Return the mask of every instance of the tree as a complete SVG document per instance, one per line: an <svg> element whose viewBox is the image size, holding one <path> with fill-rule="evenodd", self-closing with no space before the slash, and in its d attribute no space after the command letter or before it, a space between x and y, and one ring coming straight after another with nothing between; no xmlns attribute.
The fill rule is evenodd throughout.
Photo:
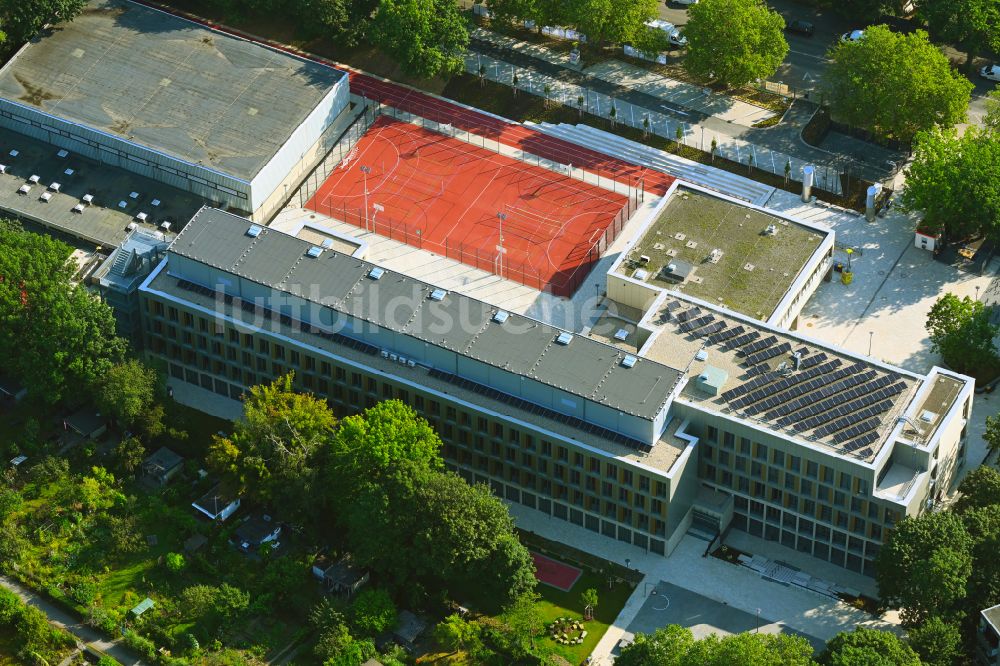
<svg viewBox="0 0 1000 666"><path fill-rule="evenodd" d="M86 4L86 0L0 0L0 14L3 18L2 26L7 36L15 45L19 45L35 36L47 23L55 24L73 20L82 10Z"/></svg>
<svg viewBox="0 0 1000 666"><path fill-rule="evenodd" d="M115 448L114 454L119 469L126 474L133 474L142 464L146 455L146 450L142 443L138 438L130 437L121 441Z"/></svg>
<svg viewBox="0 0 1000 666"><path fill-rule="evenodd" d="M462 55L469 41L469 37L465 22L456 3L450 0L380 0L368 34L373 43L399 62L405 73L426 78L461 71L463 66Z"/></svg>
<svg viewBox="0 0 1000 666"><path fill-rule="evenodd" d="M544 621L537 604L539 596L533 592L528 592L518 597L508 606L504 610L501 619L507 631L511 649L515 657L523 657L534 652L535 640L544 631Z"/></svg>
<svg viewBox="0 0 1000 666"><path fill-rule="evenodd" d="M597 590L593 588L587 588L581 595L580 601L583 607L585 616L589 618L593 617L593 611L597 608L599 600Z"/></svg>
<svg viewBox="0 0 1000 666"><path fill-rule="evenodd" d="M920 657L920 662L928 666L952 666L961 653L961 632L956 625L948 623L937 617L931 617L922 626L912 629L909 633L910 645Z"/></svg>
<svg viewBox="0 0 1000 666"><path fill-rule="evenodd" d="M366 589L360 593L351 605L352 626L358 632L365 635L376 635L395 626L397 617L396 607L388 593L381 589Z"/></svg>
<svg viewBox="0 0 1000 666"><path fill-rule="evenodd" d="M691 74L702 79L713 79L728 87L740 87L756 79L767 78L775 73L789 50L783 34L784 21L781 16L767 7L762 0L703 0L690 8L688 22L685 27L685 35L688 40L688 53L683 63Z"/></svg>
<svg viewBox="0 0 1000 666"><path fill-rule="evenodd" d="M178 553L170 552L165 557L165 564L168 570L174 573L177 573L185 569L186 563L184 556Z"/></svg>
<svg viewBox="0 0 1000 666"><path fill-rule="evenodd" d="M186 588L181 592L179 600L183 615L188 618L198 620L212 616L222 619L231 620L237 617L249 607L249 595L244 591L225 583L218 587L207 585L196 585Z"/></svg>
<svg viewBox="0 0 1000 666"><path fill-rule="evenodd" d="M588 41L599 48L608 42L623 43L644 40L648 29L645 23L657 16L657 0L580 0L579 2L569 3L570 21L581 32L587 35Z"/></svg>
<svg viewBox="0 0 1000 666"><path fill-rule="evenodd" d="M879 136L910 142L920 131L938 127L950 127L964 120L973 86L970 81L952 69L947 57L928 41L927 34L922 31L907 35L892 32L885 25L866 28L863 39L838 43L828 54L832 62L824 73L823 88L834 116L845 123L869 130Z"/></svg>
<svg viewBox="0 0 1000 666"><path fill-rule="evenodd" d="M907 517L899 522L876 557L876 579L883 604L901 608L901 618L910 626L918 624L930 616L945 616L954 610L954 602L962 596L970 571L972 541L959 516L949 512L936 512L914 517Z"/></svg>
<svg viewBox="0 0 1000 666"><path fill-rule="evenodd" d="M819 661L823 666L920 666L921 662L916 653L896 635L890 632L859 627L853 631L840 633L828 642L826 649L820 656Z"/></svg>
<svg viewBox="0 0 1000 666"><path fill-rule="evenodd" d="M209 450L208 459L210 465L241 487L253 500L284 506L292 517L304 518L313 506L313 492L316 470L314 457L331 440L337 421L326 402L310 394L297 393L292 387L293 374L288 374L268 384L252 387L244 401L244 416L234 424L233 434L228 437L216 436Z"/></svg>
<svg viewBox="0 0 1000 666"><path fill-rule="evenodd" d="M996 238L1000 227L1000 134L980 132L971 127L960 139L954 131L939 130L923 133L917 137L914 160L905 172L907 176L900 202L904 209L923 212L923 227L935 231L943 231L951 239L961 239L981 234Z"/></svg>
<svg viewBox="0 0 1000 666"><path fill-rule="evenodd" d="M994 89L988 93L984 99L985 113L983 120L983 124L985 129L991 132L996 132L1000 131L1000 90Z"/></svg>
<svg viewBox="0 0 1000 666"><path fill-rule="evenodd" d="M976 508L983 508L995 505L1000 505L1000 472L992 467L982 465L973 470L963 479L958 488L960 496L953 509L960 514L964 513ZM1000 419L993 417L987 417L987 429L985 437L992 449L993 444L991 440L990 429L996 427Z"/></svg>
<svg viewBox="0 0 1000 666"><path fill-rule="evenodd" d="M465 620L457 614L451 614L435 626L433 633L434 640L445 649L453 653L468 648L473 652L472 647L479 642L479 627Z"/></svg>
<svg viewBox="0 0 1000 666"><path fill-rule="evenodd" d="M616 666L682 666L684 659L694 646L695 640L689 629L675 625L669 625L650 634L637 633L634 642L621 650L621 655L615 660Z"/></svg>
<svg viewBox="0 0 1000 666"><path fill-rule="evenodd" d="M110 308L72 280L75 270L68 260L71 248L61 242L45 236L25 231L6 222L0 235L0 349L18 350L4 359L5 369L22 381L31 395L49 403L56 403L70 390L79 391L94 387L113 365L123 360L126 344L115 335L115 322Z"/></svg>
<svg viewBox="0 0 1000 666"><path fill-rule="evenodd" d="M990 323L990 317L982 302L966 297L960 299L953 294L947 293L938 299L929 312L926 326L932 345L932 350L940 353L945 363L959 372L973 373L985 363L997 360L998 356L993 341L999 328Z"/></svg>
<svg viewBox="0 0 1000 666"><path fill-rule="evenodd" d="M111 416L126 427L133 427L158 399L162 398L162 380L159 374L136 359L130 359L122 363L112 366L101 379L96 394L96 401L102 412ZM162 430L162 423L158 428Z"/></svg>
<svg viewBox="0 0 1000 666"><path fill-rule="evenodd" d="M915 0L917 17L923 20L939 39L945 41L962 45L967 52L966 67L971 70L973 59L982 52L988 50L1000 50L1000 5L994 0Z"/></svg>

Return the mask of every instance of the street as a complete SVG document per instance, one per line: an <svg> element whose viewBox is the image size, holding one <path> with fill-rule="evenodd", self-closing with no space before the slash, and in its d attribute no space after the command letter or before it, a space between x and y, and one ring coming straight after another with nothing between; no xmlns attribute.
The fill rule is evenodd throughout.
<svg viewBox="0 0 1000 666"><path fill-rule="evenodd" d="M852 22L834 11L804 6L791 0L769 0L768 5L784 17L786 23L796 19L809 21L815 25L815 35L809 36L786 32L785 36L789 46L788 55L771 80L787 84L799 93L808 93L811 98L819 88L822 73L828 62L826 54L844 32L865 27L865 22ZM973 73L971 80L975 86L969 108L969 124L981 124L985 112L985 97L997 84L980 78ZM687 23L687 7L662 1L659 6L659 17L681 27ZM942 46L941 51L960 69L964 68L965 54L950 46ZM987 63L985 59L976 59L977 68Z"/></svg>

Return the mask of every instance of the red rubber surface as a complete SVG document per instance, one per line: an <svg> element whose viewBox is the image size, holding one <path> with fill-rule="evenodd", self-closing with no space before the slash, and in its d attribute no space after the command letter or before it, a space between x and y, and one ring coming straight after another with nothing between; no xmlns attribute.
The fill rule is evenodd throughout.
<svg viewBox="0 0 1000 666"><path fill-rule="evenodd" d="M367 131L307 204L308 208L362 227L372 223L375 232L494 273L500 273L500 222L497 212L504 212L502 275L542 290L568 296L582 280L611 237L618 232L628 217L628 199L622 195L383 115ZM369 218L364 217L366 186ZM371 170L366 176L361 167Z"/></svg>
<svg viewBox="0 0 1000 666"><path fill-rule="evenodd" d="M536 570L535 575L538 581L566 592L570 591L582 573L581 569L557 561L531 551L531 556L534 562Z"/></svg>

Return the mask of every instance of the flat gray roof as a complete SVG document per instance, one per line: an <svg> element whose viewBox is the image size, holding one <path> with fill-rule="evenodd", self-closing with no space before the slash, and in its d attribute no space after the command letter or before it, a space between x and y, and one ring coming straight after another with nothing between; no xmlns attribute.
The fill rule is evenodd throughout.
<svg viewBox="0 0 1000 666"><path fill-rule="evenodd" d="M651 420L660 412L680 376L680 371L649 359L637 358L633 368L621 366L627 351L577 334L567 346L556 341L562 330L511 312L503 324L492 320L499 308L451 291L438 302L430 297L435 287L405 275L386 270L378 281L367 276L374 264L328 249L315 259L306 255L311 243L265 227L256 238L247 235L251 221L216 209L202 208L176 238L169 252L243 277L273 289L291 292L341 313L452 351L631 415ZM367 336L344 332L362 340Z"/></svg>
<svg viewBox="0 0 1000 666"><path fill-rule="evenodd" d="M346 74L339 70L283 53L126 0L93 0L74 21L60 25L58 29L30 43L0 70L0 96L45 113L116 136L193 164L197 164L249 181L255 176L327 93Z"/></svg>

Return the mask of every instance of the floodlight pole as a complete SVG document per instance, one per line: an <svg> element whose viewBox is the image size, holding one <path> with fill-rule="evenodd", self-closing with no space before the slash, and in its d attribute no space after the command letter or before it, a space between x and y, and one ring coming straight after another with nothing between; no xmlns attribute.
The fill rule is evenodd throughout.
<svg viewBox="0 0 1000 666"><path fill-rule="evenodd" d="M366 231L370 231L369 226L368 197L367 178L371 171L370 167L361 164L360 169L364 175L364 202Z"/></svg>
<svg viewBox="0 0 1000 666"><path fill-rule="evenodd" d="M372 214L371 225L371 229L372 233L376 233L376 225L377 213L384 211L384 207L377 203L373 203L372 208L374 212Z"/></svg>
<svg viewBox="0 0 1000 666"><path fill-rule="evenodd" d="M500 277L503 277L503 266L502 264L504 251L503 242L503 222L507 217L506 213L501 211L497 213L497 215L499 222L499 247L498 245L499 257L498 261L499 267L499 273Z"/></svg>

